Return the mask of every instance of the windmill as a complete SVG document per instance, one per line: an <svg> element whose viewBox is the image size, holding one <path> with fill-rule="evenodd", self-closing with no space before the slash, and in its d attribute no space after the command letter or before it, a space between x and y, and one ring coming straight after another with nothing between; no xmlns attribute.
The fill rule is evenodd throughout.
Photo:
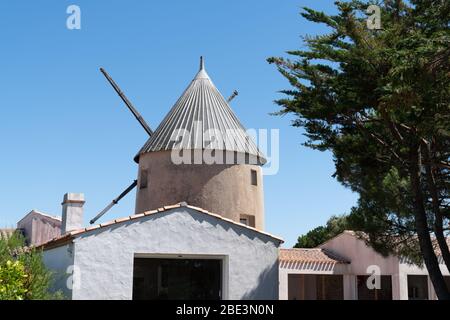
<svg viewBox="0 0 450 320"><path fill-rule="evenodd" d="M130 111L146 132L150 138L153 133L153 131L141 115L129 100L117 84L107 72L104 68L99 68L100 71L104 76L122 100ZM90 220L90 224L93 224L100 218L104 215L115 205L124 197L137 186L137 180L133 180L133 181L119 196L114 199L101 211L92 219ZM227 103L229 103L238 95L238 91L234 90L233 92L227 100ZM203 68L203 57L200 57L200 68Z"/></svg>

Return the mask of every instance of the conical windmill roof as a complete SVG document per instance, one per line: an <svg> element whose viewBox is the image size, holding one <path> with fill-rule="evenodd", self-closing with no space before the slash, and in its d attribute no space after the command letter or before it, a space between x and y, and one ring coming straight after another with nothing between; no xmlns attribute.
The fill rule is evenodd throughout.
<svg viewBox="0 0 450 320"><path fill-rule="evenodd" d="M204 67L202 58L199 71L190 84L163 120L149 139L141 149L135 160L143 153L177 149L209 149L230 151L247 154L256 157L261 164L266 162L264 155L259 151L256 145L234 113L227 102L212 82Z"/></svg>

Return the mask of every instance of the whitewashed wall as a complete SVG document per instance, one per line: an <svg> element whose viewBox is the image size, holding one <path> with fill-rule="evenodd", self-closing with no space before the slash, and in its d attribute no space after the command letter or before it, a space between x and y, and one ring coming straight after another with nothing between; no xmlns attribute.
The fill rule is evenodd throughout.
<svg viewBox="0 0 450 320"><path fill-rule="evenodd" d="M69 278L74 270L70 268L74 265L73 244L67 244L62 246L48 250L43 252L43 262L53 273L54 282L52 286L53 291L60 290L64 295L65 299L72 299L72 292L71 287L67 285L69 279L70 284L71 282Z"/></svg>
<svg viewBox="0 0 450 320"><path fill-rule="evenodd" d="M279 240L207 215L186 207L183 207L91 231L74 239L74 265L81 270L79 287L73 289L72 299L132 299L133 263L135 255L157 254L161 255L176 254L209 256L207 255L225 256L225 299L278 299L278 252Z"/></svg>

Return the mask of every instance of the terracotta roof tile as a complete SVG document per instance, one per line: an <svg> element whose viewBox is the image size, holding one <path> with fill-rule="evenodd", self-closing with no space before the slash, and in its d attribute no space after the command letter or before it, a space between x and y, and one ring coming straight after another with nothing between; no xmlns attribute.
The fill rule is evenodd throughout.
<svg viewBox="0 0 450 320"><path fill-rule="evenodd" d="M83 230L87 231L91 231L97 229L98 229L102 226L98 225L94 225L94 226L87 227Z"/></svg>
<svg viewBox="0 0 450 320"><path fill-rule="evenodd" d="M132 219L131 217L133 216L126 216L128 217L119 218L114 220L115 223L118 223L127 221Z"/></svg>
<svg viewBox="0 0 450 320"><path fill-rule="evenodd" d="M164 209L167 210L173 209L176 208L178 208L182 205L178 204L176 204L174 205L164 206Z"/></svg>
<svg viewBox="0 0 450 320"><path fill-rule="evenodd" d="M112 225L116 223L115 220L113 220L111 221L105 222L100 224L100 226L101 228L106 227Z"/></svg>
<svg viewBox="0 0 450 320"><path fill-rule="evenodd" d="M137 214L129 216L130 220L136 219L141 217L145 216L145 213L139 213L141 214Z"/></svg>
<svg viewBox="0 0 450 320"><path fill-rule="evenodd" d="M193 205L186 204L185 207L188 207L195 210L199 211L204 212L204 209L196 206L191 206Z"/></svg>
<svg viewBox="0 0 450 320"><path fill-rule="evenodd" d="M348 260L328 250L320 248L293 248L291 249L280 249L279 256L280 261L295 262L320 262L343 263L350 263Z"/></svg>
<svg viewBox="0 0 450 320"><path fill-rule="evenodd" d="M158 210L150 210L152 211L148 211L144 212L145 217L146 216L159 212Z"/></svg>
<svg viewBox="0 0 450 320"><path fill-rule="evenodd" d="M83 233L87 231L86 228L84 229L75 230L68 233L71 235L72 236L82 233Z"/></svg>

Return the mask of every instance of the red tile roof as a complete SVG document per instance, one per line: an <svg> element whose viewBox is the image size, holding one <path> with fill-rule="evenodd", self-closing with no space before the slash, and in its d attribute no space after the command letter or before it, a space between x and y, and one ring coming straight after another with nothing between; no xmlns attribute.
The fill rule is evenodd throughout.
<svg viewBox="0 0 450 320"><path fill-rule="evenodd" d="M293 248L291 249L280 249L279 260L283 262L317 262L334 263L347 264L351 262L348 260L326 249L318 248Z"/></svg>
<svg viewBox="0 0 450 320"><path fill-rule="evenodd" d="M169 210L182 207L186 207L194 210L198 212L203 213L221 220L223 220L238 226L243 227L272 238L283 244L284 240L269 233L267 233L241 223L236 222L232 220L198 207L192 206L185 203L178 203L178 204L166 206L159 208L155 210L147 211L143 213L133 215L126 217L120 218L113 220L89 227L69 232L62 236L52 239L45 243L38 246L38 248L44 249L48 249L60 246L68 243L72 241L75 237L90 231L111 226L120 223L132 220L134 220L161 212L169 211Z"/></svg>

